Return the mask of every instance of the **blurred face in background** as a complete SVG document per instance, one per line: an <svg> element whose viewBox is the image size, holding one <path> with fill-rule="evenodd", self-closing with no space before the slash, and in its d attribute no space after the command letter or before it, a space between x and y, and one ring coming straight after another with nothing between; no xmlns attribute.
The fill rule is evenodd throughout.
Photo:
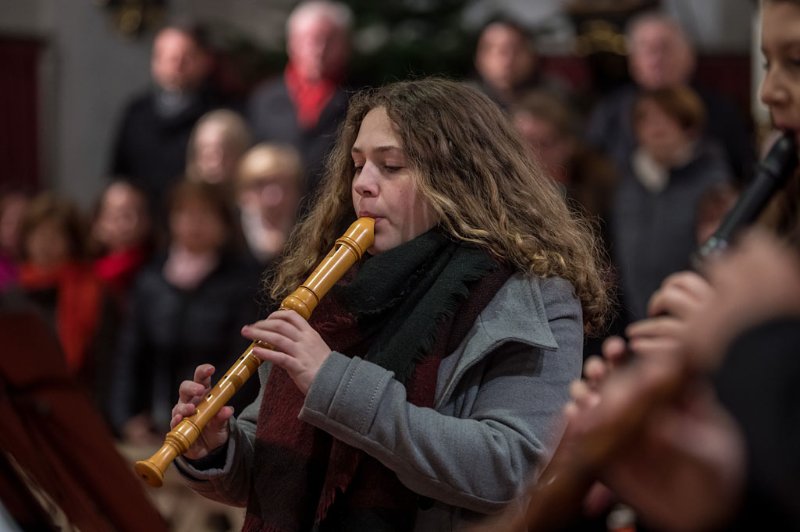
<svg viewBox="0 0 800 532"><path fill-rule="evenodd" d="M159 87L170 92L183 92L195 90L200 86L210 71L211 62L207 52L200 48L191 36L177 29L168 28L161 31L155 38L151 59L151 73L154 80Z"/></svg>
<svg viewBox="0 0 800 532"><path fill-rule="evenodd" d="M200 198L190 196L177 201L170 213L169 224L172 243L192 253L201 254L214 253L220 250L226 241L228 235L228 231L224 221L212 205Z"/></svg>
<svg viewBox="0 0 800 532"><path fill-rule="evenodd" d="M242 208L259 212L262 219L266 220L275 221L288 218L294 219L300 198L300 191L295 179L291 176L274 173L264 173L260 175L251 175L240 183L239 200Z"/></svg>
<svg viewBox="0 0 800 532"><path fill-rule="evenodd" d="M47 218L42 220L30 230L23 245L29 262L44 269L60 266L69 260L72 252L68 235L57 219Z"/></svg>
<svg viewBox="0 0 800 532"><path fill-rule="evenodd" d="M305 80L313 82L321 80L339 77L344 71L348 60L350 50L348 32L324 13L310 13L292 23L287 39L287 53L291 63L298 75Z"/></svg>
<svg viewBox="0 0 800 532"><path fill-rule="evenodd" d="M514 125L543 166L548 176L558 181L564 181L567 177L566 171L573 156L576 148L575 143L570 137L562 132L552 123L529 112L521 110L513 113Z"/></svg>
<svg viewBox="0 0 800 532"><path fill-rule="evenodd" d="M651 99L643 99L637 103L636 109L635 130L638 143L654 160L663 166L670 167L686 154L687 149L696 136L691 132L684 129L675 118L670 115Z"/></svg>
<svg viewBox="0 0 800 532"><path fill-rule="evenodd" d="M1 251L12 257L18 257L20 250L20 236L21 222L27 206L29 202L28 198L22 194L11 194L3 198L0 208L0 251Z"/></svg>
<svg viewBox="0 0 800 532"><path fill-rule="evenodd" d="M219 123L210 122L203 125L198 131L195 139L194 154L197 173L200 180L211 183L219 183L230 180L235 171L239 155L238 150L233 150L228 141L225 126Z"/></svg>
<svg viewBox="0 0 800 532"><path fill-rule="evenodd" d="M689 83L694 67L694 55L690 46L680 29L665 21L653 20L647 20L639 23L632 31L629 41L629 66L631 75L640 86L649 90L671 87Z"/></svg>
<svg viewBox="0 0 800 532"><path fill-rule="evenodd" d="M476 49L475 67L482 79L497 90L506 91L514 88L531 76L535 67L536 55L523 35L513 27L500 23L493 23L483 30Z"/></svg>
<svg viewBox="0 0 800 532"><path fill-rule="evenodd" d="M782 130L793 130L800 141L800 6L791 2L767 1L762 2L762 41L761 45L765 66L765 75L761 86L760 97L764 104L768 106L775 127Z"/></svg>
<svg viewBox="0 0 800 532"><path fill-rule="evenodd" d="M124 250L135 246L143 242L149 233L150 227L148 208L145 197L136 189L126 183L119 182L113 184L108 188L103 196L98 214L93 228L95 238L111 251Z"/></svg>

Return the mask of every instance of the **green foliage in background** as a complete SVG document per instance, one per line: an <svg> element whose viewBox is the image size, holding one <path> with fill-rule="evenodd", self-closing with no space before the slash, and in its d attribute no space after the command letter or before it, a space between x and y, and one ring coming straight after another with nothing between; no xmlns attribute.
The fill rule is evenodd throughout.
<svg viewBox="0 0 800 532"><path fill-rule="evenodd" d="M351 78L354 84L379 84L400 79L430 75L441 75L460 78L471 74L475 37L463 27L463 13L476 1L452 0L346 0L355 14L355 39L356 49L351 68Z"/></svg>

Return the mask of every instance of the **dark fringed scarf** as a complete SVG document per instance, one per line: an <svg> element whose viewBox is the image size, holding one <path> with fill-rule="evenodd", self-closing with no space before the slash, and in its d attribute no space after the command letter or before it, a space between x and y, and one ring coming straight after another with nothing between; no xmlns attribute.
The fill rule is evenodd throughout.
<svg viewBox="0 0 800 532"><path fill-rule="evenodd" d="M508 268L502 267L483 250L451 240L437 230L432 230L405 244L364 261L349 283L340 283L320 304L310 322L334 351L364 358L394 372L396 379L406 387L408 401L417 406L433 407L438 367L442 358L457 348L481 311L512 273ZM393 472L368 455L297 419L305 398L284 371L273 366L264 394L257 427L254 458L255 468L244 531L354 530L396 531L412 529L419 497L401 484Z"/></svg>

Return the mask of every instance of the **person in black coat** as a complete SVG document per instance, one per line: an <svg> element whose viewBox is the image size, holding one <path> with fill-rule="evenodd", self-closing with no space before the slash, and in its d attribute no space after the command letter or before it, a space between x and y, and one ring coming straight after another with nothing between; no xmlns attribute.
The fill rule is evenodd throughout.
<svg viewBox="0 0 800 532"><path fill-rule="evenodd" d="M172 24L160 30L154 40L151 62L152 88L132 99L124 110L117 130L110 170L111 175L125 177L145 191L154 213L161 213L165 193L185 172L187 147L192 129L199 118L207 112L222 106L222 99L208 86L208 77L211 70L212 60L202 32L198 27L186 24Z"/></svg>
<svg viewBox="0 0 800 532"><path fill-rule="evenodd" d="M126 440L140 443L160 440L168 430L172 406L177 399L178 384L193 374L194 367L202 362L213 361L222 375L249 344L240 334L241 327L259 317L259 308L256 297L259 274L248 260L231 245L238 230L233 211L219 185L186 181L178 184L172 195L169 213L170 243L167 251L156 257L139 275L133 293L130 314L122 330L113 367L113 383L108 415L115 431ZM257 386L252 385L240 391L233 399L234 407L248 404L254 397Z"/></svg>

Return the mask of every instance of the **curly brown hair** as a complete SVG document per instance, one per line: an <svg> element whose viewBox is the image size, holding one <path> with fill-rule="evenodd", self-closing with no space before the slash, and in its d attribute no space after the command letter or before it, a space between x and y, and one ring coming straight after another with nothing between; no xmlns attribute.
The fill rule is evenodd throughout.
<svg viewBox="0 0 800 532"><path fill-rule="evenodd" d="M586 330L595 330L603 323L609 304L606 281L599 257L600 251L591 226L568 208L560 191L529 155L508 118L488 97L463 83L437 78L392 83L380 88L363 90L352 99L337 142L328 159L327 172L308 215L293 232L272 284L271 294L276 302L294 289L326 254L336 239L356 218L351 199L351 186L354 170L350 151L365 115L374 108L383 107L393 122L406 154L408 165L417 179L417 188L438 215L441 228L453 238L476 244L520 272L541 277L558 276L570 281L582 303Z"/></svg>

